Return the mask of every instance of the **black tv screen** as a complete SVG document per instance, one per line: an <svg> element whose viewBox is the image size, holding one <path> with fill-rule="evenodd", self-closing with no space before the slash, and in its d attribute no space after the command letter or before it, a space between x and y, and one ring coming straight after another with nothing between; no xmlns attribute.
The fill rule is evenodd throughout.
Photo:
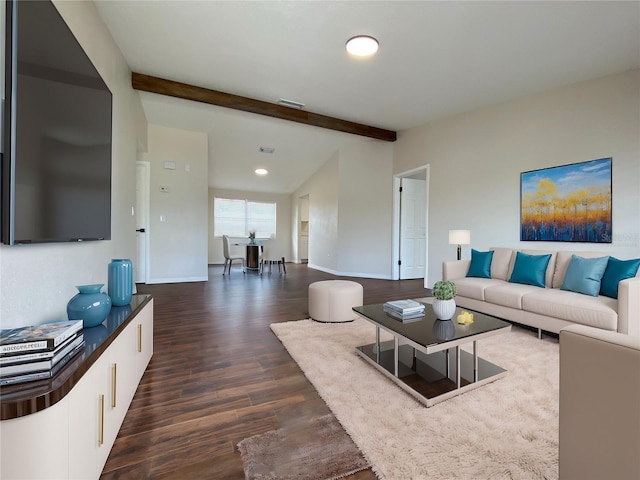
<svg viewBox="0 0 640 480"><path fill-rule="evenodd" d="M112 94L53 4L47 1L7 1L5 49L5 106L3 113L2 186L2 242L7 244L81 241L111 239L111 154L112 132Z"/></svg>

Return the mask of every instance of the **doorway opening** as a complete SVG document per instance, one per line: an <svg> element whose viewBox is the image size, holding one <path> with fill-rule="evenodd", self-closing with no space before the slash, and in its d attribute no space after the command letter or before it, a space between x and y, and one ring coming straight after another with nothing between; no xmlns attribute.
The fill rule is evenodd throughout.
<svg viewBox="0 0 640 480"><path fill-rule="evenodd" d="M309 257L309 195L299 197L298 210L298 255L299 263L308 263Z"/></svg>
<svg viewBox="0 0 640 480"><path fill-rule="evenodd" d="M426 165L394 176L394 192L393 201L394 205L393 226L393 251L392 280L423 278L426 289L428 284L427 275L428 267L428 210L429 166Z"/></svg>

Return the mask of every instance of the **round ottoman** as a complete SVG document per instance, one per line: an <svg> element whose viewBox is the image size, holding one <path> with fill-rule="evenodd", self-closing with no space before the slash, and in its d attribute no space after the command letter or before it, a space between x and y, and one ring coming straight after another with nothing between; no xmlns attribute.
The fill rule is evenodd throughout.
<svg viewBox="0 0 640 480"><path fill-rule="evenodd" d="M349 322L354 320L358 316L351 307L363 305L363 286L355 281L337 280L323 281L315 282L309 285L308 293L309 299L309 314L312 319L319 322Z"/></svg>

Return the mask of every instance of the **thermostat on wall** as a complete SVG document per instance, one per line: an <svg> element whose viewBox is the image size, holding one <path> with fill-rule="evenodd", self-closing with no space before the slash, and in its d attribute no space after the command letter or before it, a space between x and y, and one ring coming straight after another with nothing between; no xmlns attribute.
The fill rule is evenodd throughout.
<svg viewBox="0 0 640 480"><path fill-rule="evenodd" d="M165 161L164 164L164 169L175 170L176 168L176 163L172 161Z"/></svg>

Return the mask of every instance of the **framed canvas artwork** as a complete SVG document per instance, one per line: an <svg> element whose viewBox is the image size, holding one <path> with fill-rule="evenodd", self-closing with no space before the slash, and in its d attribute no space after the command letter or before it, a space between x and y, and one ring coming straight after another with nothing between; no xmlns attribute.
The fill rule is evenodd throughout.
<svg viewBox="0 0 640 480"><path fill-rule="evenodd" d="M520 233L521 241L544 241L606 243L612 243L612 158L601 159L531 171L521 173L521 217Z"/></svg>

